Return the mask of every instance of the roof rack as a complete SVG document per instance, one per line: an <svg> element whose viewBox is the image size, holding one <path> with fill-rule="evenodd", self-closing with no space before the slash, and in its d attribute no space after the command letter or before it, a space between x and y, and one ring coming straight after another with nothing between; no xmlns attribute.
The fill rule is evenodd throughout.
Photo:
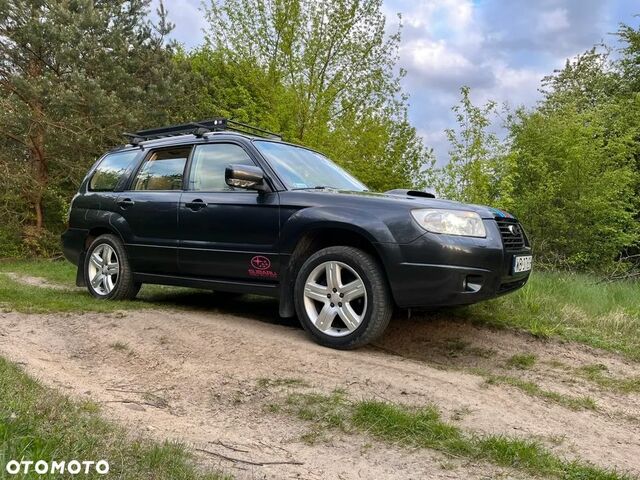
<svg viewBox="0 0 640 480"><path fill-rule="evenodd" d="M224 118L215 118L206 120L144 130L131 133L123 133L124 136L130 139L130 144L137 145L144 141L190 134L201 137L210 132L230 130L264 137L282 139L282 135L256 127Z"/></svg>

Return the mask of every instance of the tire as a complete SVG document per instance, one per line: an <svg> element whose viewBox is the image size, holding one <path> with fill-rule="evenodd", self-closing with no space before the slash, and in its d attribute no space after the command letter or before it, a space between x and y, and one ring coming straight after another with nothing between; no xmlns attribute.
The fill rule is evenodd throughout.
<svg viewBox="0 0 640 480"><path fill-rule="evenodd" d="M388 325L393 311L393 303L382 267L375 258L360 249L344 246L336 246L322 249L310 256L301 267L297 275L294 289L295 309L304 329L321 345L338 349L353 349L369 343L380 337Z"/></svg>
<svg viewBox="0 0 640 480"><path fill-rule="evenodd" d="M101 300L131 300L135 298L141 287L140 283L134 282L133 275L123 243L116 235L106 234L98 237L92 242L85 257L84 272L87 288L91 295Z"/></svg>

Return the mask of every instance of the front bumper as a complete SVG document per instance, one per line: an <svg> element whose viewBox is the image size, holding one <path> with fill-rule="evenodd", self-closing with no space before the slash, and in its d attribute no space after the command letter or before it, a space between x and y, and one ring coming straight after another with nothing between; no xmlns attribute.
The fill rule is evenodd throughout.
<svg viewBox="0 0 640 480"><path fill-rule="evenodd" d="M393 295L397 305L404 308L413 307L432 307L462 305L489 299L518 289L525 285L531 272L512 273L513 258L518 255L531 255L531 249L528 243L516 249L505 249L499 229L495 221L485 220L487 238L474 238L426 233L413 242L396 246L385 261Z"/></svg>

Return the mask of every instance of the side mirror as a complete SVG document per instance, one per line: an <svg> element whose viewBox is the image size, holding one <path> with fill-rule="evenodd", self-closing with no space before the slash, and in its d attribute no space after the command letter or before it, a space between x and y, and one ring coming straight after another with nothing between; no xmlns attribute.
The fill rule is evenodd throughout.
<svg viewBox="0 0 640 480"><path fill-rule="evenodd" d="M225 183L232 187L261 191L266 191L267 187L264 178L264 173L262 169L258 167L249 165L228 165L225 170Z"/></svg>

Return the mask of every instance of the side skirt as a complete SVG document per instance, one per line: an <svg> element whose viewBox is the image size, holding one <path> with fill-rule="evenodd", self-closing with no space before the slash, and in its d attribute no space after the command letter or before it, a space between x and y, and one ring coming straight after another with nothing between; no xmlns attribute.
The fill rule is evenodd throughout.
<svg viewBox="0 0 640 480"><path fill-rule="evenodd" d="M277 284L269 284L250 282L206 279L194 277L187 277L156 274L134 273L134 281L142 283L181 286L186 287L206 289L228 292L247 293L278 298L279 294L279 288Z"/></svg>

